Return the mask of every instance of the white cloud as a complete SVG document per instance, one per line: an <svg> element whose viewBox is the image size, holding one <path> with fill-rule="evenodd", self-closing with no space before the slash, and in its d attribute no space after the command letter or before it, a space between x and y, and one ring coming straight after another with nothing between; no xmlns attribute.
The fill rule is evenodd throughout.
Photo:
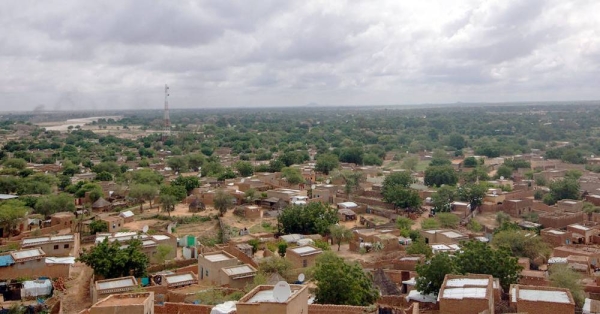
<svg viewBox="0 0 600 314"><path fill-rule="evenodd" d="M57 1L15 1L5 4L0 13L0 90L5 100L1 110L28 109L43 104L49 109L91 108L161 108L162 84L172 85L172 107L226 106L301 105L311 102L336 105L358 105L474 101L493 101L598 99L597 77L600 73L600 21L596 16L600 6L596 1L519 0L409 1L326 0L264 1L165 1L121 0L89 2Z"/></svg>

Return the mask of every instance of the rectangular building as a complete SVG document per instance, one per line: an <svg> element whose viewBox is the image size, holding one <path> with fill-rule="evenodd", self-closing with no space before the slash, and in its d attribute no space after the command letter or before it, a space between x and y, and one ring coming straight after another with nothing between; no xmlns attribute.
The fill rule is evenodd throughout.
<svg viewBox="0 0 600 314"><path fill-rule="evenodd" d="M217 252L212 252L208 253L200 254L198 258L198 278L199 282L206 282L210 283L214 285L219 285L221 282L220 275L219 275L221 268L234 266L238 266L239 262L235 257L228 253L224 251L219 251Z"/></svg>
<svg viewBox="0 0 600 314"><path fill-rule="evenodd" d="M253 282L255 276L256 276L257 271L253 266L246 264L234 266L221 268L220 271L221 285L233 288L242 289Z"/></svg>
<svg viewBox="0 0 600 314"><path fill-rule="evenodd" d="M482 312L487 311L486 313L494 314L494 278L490 275L446 275L443 283L438 295L438 300L440 307L440 314L478 314Z"/></svg>
<svg viewBox="0 0 600 314"><path fill-rule="evenodd" d="M288 248L286 251L285 258L293 264L293 268L304 268L311 267L315 265L316 258L322 253L321 249L308 245L303 246L292 248Z"/></svg>
<svg viewBox="0 0 600 314"><path fill-rule="evenodd" d="M26 249L39 248L51 256L61 257L72 256L72 251L75 246L76 235L72 234L63 235L49 236L40 237L24 238L21 242L21 249Z"/></svg>
<svg viewBox="0 0 600 314"><path fill-rule="evenodd" d="M290 285L291 290L291 294L284 302L277 302L273 294L274 286L268 285L262 285L256 287L240 299L236 305L236 314L260 314L264 313L293 314L308 313L308 287L303 285Z"/></svg>
<svg viewBox="0 0 600 314"><path fill-rule="evenodd" d="M125 277L102 280L97 280L92 286L92 302L95 303L99 300L107 297L113 294L119 294L131 291L138 287L137 280L132 276Z"/></svg>
<svg viewBox="0 0 600 314"><path fill-rule="evenodd" d="M111 295L95 303L89 310L89 314L154 314L154 292L145 292L143 293L119 294L115 295Z"/></svg>
<svg viewBox="0 0 600 314"><path fill-rule="evenodd" d="M516 307L518 313L559 313L564 314L575 313L575 303L569 290L567 289L552 287L531 286L519 285L511 285L509 295L511 306Z"/></svg>

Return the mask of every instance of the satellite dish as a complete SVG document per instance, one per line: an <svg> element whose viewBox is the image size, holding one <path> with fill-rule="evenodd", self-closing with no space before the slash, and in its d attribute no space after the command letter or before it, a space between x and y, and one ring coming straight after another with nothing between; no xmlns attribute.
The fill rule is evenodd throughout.
<svg viewBox="0 0 600 314"><path fill-rule="evenodd" d="M298 276L298 281L300 282L304 282L305 278L305 275L302 273L301 272Z"/></svg>
<svg viewBox="0 0 600 314"><path fill-rule="evenodd" d="M311 189L315 189L316 187L315 183L314 185L313 183L311 186Z"/></svg>
<svg viewBox="0 0 600 314"><path fill-rule="evenodd" d="M245 178L242 178L240 181L240 183L244 183L245 182Z"/></svg>
<svg viewBox="0 0 600 314"><path fill-rule="evenodd" d="M143 233L147 233L149 228L148 225L144 225L142 229Z"/></svg>
<svg viewBox="0 0 600 314"><path fill-rule="evenodd" d="M290 286L287 282L283 281L279 281L275 286L273 290L273 295L276 302L280 302L281 303L287 301L291 294L291 290Z"/></svg>
<svg viewBox="0 0 600 314"><path fill-rule="evenodd" d="M327 179L326 182L328 184L331 182L330 179Z"/></svg>
<svg viewBox="0 0 600 314"><path fill-rule="evenodd" d="M504 180L504 176L502 176L501 175L500 180Z"/></svg>

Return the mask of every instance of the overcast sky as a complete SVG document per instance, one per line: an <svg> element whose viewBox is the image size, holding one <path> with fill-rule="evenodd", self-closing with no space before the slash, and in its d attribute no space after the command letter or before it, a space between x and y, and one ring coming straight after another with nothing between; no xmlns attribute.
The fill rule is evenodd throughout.
<svg viewBox="0 0 600 314"><path fill-rule="evenodd" d="M499 0L495 1L405 0L323 0L159 1L139 0L89 1L3 0L0 15L0 110L62 109L162 108L164 83L171 85L171 106L175 108L241 106L295 106L316 103L323 105L384 105L431 103L566 100L600 100L600 0Z"/></svg>

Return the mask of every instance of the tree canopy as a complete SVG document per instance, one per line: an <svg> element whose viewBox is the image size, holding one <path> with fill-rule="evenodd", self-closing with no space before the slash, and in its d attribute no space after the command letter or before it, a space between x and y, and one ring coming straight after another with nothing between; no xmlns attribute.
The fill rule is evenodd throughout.
<svg viewBox="0 0 600 314"><path fill-rule="evenodd" d="M330 207L326 204L318 202L312 202L306 205L291 205L285 208L278 216L278 224L280 232L284 234L298 233L301 234L324 234L328 232L330 226L336 224L338 220L337 210Z"/></svg>
<svg viewBox="0 0 600 314"><path fill-rule="evenodd" d="M130 241L125 248L120 248L123 244L118 241L109 242L107 238L104 241L89 249L84 249L78 260L84 263L93 269L95 275L108 279L129 276L141 277L146 275L146 270L149 262L147 257L142 251L142 241L135 239Z"/></svg>
<svg viewBox="0 0 600 314"><path fill-rule="evenodd" d="M330 251L326 251L318 257L314 269L314 278L317 282L317 287L315 293L316 297L315 302L321 304L333 304L344 305L365 306L373 304L379 297L379 292L373 284L372 278L365 272L360 264L356 262L350 263Z"/></svg>

